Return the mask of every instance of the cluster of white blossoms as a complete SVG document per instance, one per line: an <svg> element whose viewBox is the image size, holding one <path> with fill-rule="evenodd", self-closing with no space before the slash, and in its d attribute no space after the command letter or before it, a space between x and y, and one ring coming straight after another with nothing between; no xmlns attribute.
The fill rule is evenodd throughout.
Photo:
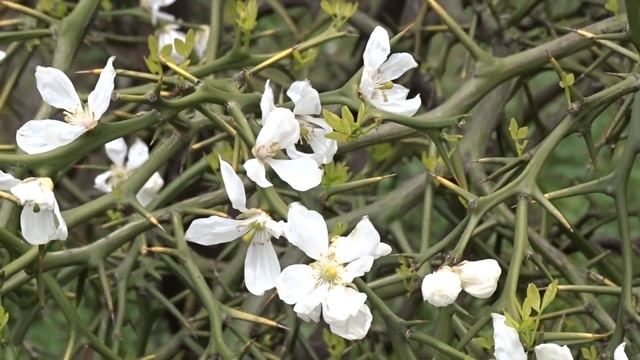
<svg viewBox="0 0 640 360"><path fill-rule="evenodd" d="M116 186L130 175L133 171L143 165L149 159L149 149L146 143L136 137L132 146L128 148L124 139L119 138L105 144L105 151L108 157L113 163L111 169L100 174L95 178L94 187L104 193L110 193ZM164 182L160 174L156 171L145 183L136 195L137 200L144 206L150 203L163 186Z"/></svg>
<svg viewBox="0 0 640 360"><path fill-rule="evenodd" d="M366 303L366 294L359 292L352 281L370 271L375 259L391 253L391 247L380 241L380 236L367 216L361 219L349 235L329 238L327 226L321 214L296 203L290 204L286 221L277 221L260 208L248 208L244 184L231 165L220 157L219 162L223 184L233 208L241 213L237 219L217 216L193 220L184 235L187 241L203 245L222 244L242 237L248 240L244 271L245 285L252 294L260 295L276 287L280 299L293 306L301 320L318 322L321 316L334 333L349 340L362 339L367 333L372 321L372 314ZM292 82L286 93L294 105L293 110L276 106L273 92L268 79L260 102L262 126L251 151L253 156L242 164L247 177L264 189L273 186L266 173L269 167L294 190L306 191L320 185L323 174L322 165L331 163L338 148L337 142L325 136L334 130L320 115L322 108L319 94L308 80ZM97 126L98 121L108 108L116 74L111 57L102 71L95 87L84 106L68 77L60 70L49 67L37 67L36 74L37 87L45 102L64 111L64 120L30 120L19 129L16 136L17 145L28 154L44 153L66 145ZM371 35L363 55L364 65L359 90L361 98L377 109L411 117L420 107L420 96L407 99L409 89L391 82L418 65L408 53L391 54L388 33L378 26ZM24 238L31 244L43 244L51 240L66 240L67 229L52 191L54 183L48 178L29 178L22 181L0 171L0 190L9 190L24 207L21 217L21 227ZM462 290L478 298L488 298L495 291L501 271L495 260L464 261L456 266L445 266L424 278L422 292L425 300L436 306L445 306L453 303ZM95 188L107 194L149 159L149 147L138 138L129 149L124 139L120 138L105 144L105 151L113 166L95 178ZM284 237L313 260L310 264L294 264L281 271L278 254L270 239ZM165 183L157 171L146 182L136 195L140 204L147 205ZM142 4L150 12L152 20L173 21L173 17L160 11L161 7L170 5L173 0L143 0ZM184 36L174 24L165 24L159 40L160 47ZM196 50L201 57L206 47L206 40L201 40ZM307 145L311 152L302 151L300 145Z"/></svg>
<svg viewBox="0 0 640 360"><path fill-rule="evenodd" d="M455 302L459 293L463 290L476 298L485 299L489 297L495 292L499 278L501 273L501 269L497 261L492 259L487 259L478 261L464 261L455 266L444 266L424 278L421 287L424 300L435 306L440 307L447 306Z"/></svg>
<svg viewBox="0 0 640 360"><path fill-rule="evenodd" d="M493 324L494 354L496 360L527 360L527 355L522 344L517 330L506 324L506 320L505 316L495 313L491 314ZM534 349L537 360L572 360L574 359L570 350L566 345L562 346L550 343L536 345ZM629 360L624 350L626 344L624 342L617 346L614 352L613 360Z"/></svg>

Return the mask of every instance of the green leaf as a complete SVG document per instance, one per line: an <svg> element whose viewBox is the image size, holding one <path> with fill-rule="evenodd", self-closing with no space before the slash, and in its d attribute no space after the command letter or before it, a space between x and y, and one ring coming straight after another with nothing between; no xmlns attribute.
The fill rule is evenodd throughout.
<svg viewBox="0 0 640 360"><path fill-rule="evenodd" d="M353 116L351 112L348 107L345 104L341 109L341 113L343 122L346 123L350 131L356 128L358 126L357 125Z"/></svg>
<svg viewBox="0 0 640 360"><path fill-rule="evenodd" d="M323 186L328 187L335 185L346 183L350 177L349 169L345 162L341 162L337 163L333 162L324 166L324 172L323 177L321 182Z"/></svg>
<svg viewBox="0 0 640 360"><path fill-rule="evenodd" d="M149 36L148 39L148 43L149 51L151 56L156 56L158 53L159 52L157 38L154 36Z"/></svg>
<svg viewBox="0 0 640 360"><path fill-rule="evenodd" d="M340 133L346 134L350 134L350 128L342 118L335 114L330 111L323 109L322 113L325 120L334 130Z"/></svg>
<svg viewBox="0 0 640 360"><path fill-rule="evenodd" d="M543 310L554 300L557 293L558 284L558 280L553 280L548 286L544 293L542 301L541 310Z"/></svg>
<svg viewBox="0 0 640 360"><path fill-rule="evenodd" d="M505 320L506 325L507 325L514 328L514 329L518 330L520 327L519 323L507 312L504 312Z"/></svg>
<svg viewBox="0 0 640 360"><path fill-rule="evenodd" d="M357 121L358 126L362 126L365 118L366 112L366 107L364 102L361 102L359 106L357 117Z"/></svg>
<svg viewBox="0 0 640 360"><path fill-rule="evenodd" d="M518 128L516 139L524 139L527 137L528 133L528 127L523 127L519 129Z"/></svg>
<svg viewBox="0 0 640 360"><path fill-rule="evenodd" d="M516 119L512 117L510 120L509 128L509 132L511 136L512 139L517 139L518 125L517 121Z"/></svg>
<svg viewBox="0 0 640 360"><path fill-rule="evenodd" d="M528 287L527 288L527 299L524 301L531 299L530 303L531 303L532 308L536 310L539 314L541 310L541 303L539 291L537 287L533 283L529 283Z"/></svg>
<svg viewBox="0 0 640 360"><path fill-rule="evenodd" d="M378 163L383 161L386 159L390 158L393 153L393 147L387 143L379 144L373 146L368 149L374 162Z"/></svg>
<svg viewBox="0 0 640 360"><path fill-rule="evenodd" d="M560 87L564 89L565 88L572 86L574 84L575 78L573 74L572 73L564 74L563 72L562 77L562 78L559 83Z"/></svg>
<svg viewBox="0 0 640 360"><path fill-rule="evenodd" d="M173 50L173 46L171 44L167 44L160 49L160 54L165 60L170 61L171 61L171 55Z"/></svg>
<svg viewBox="0 0 640 360"><path fill-rule="evenodd" d="M346 142L349 138L350 137L349 134L346 134L333 131L333 132L326 134L325 133L325 138L331 139L334 140L341 142Z"/></svg>
<svg viewBox="0 0 640 360"><path fill-rule="evenodd" d="M608 0L606 4L604 6L605 9L610 11L617 15L619 11L619 4L618 0Z"/></svg>
<svg viewBox="0 0 640 360"><path fill-rule="evenodd" d="M341 359L346 346L344 339L332 333L326 328L323 331L323 340L329 353L332 360L337 360Z"/></svg>

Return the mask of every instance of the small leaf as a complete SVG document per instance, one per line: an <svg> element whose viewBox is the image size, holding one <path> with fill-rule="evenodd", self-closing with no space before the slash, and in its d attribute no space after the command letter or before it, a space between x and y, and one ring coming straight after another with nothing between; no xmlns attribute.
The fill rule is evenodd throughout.
<svg viewBox="0 0 640 360"><path fill-rule="evenodd" d="M326 134L325 133L325 138L338 141L341 142L345 142L349 139L349 135L347 134L340 133L333 131L335 132L333 132Z"/></svg>
<svg viewBox="0 0 640 360"><path fill-rule="evenodd" d="M554 300L557 293L558 286L558 282L557 280L553 280L548 286L544 293L542 301L541 310L543 310Z"/></svg>
<svg viewBox="0 0 640 360"><path fill-rule="evenodd" d="M541 303L539 291L537 287L533 283L529 283L528 287L527 288L527 299L531 299L531 304L533 309L535 309L539 314L541 310Z"/></svg>
<svg viewBox="0 0 640 360"><path fill-rule="evenodd" d="M354 129L356 125L355 120L351 112L348 107L345 104L341 109L342 118L345 123L349 126L349 129Z"/></svg>
<svg viewBox="0 0 640 360"><path fill-rule="evenodd" d="M324 166L324 172L323 177L321 182L323 186L328 187L335 185L346 183L350 179L349 169L346 163L342 162L338 163L332 162Z"/></svg>
<svg viewBox="0 0 640 360"><path fill-rule="evenodd" d="M323 109L322 113L325 120L334 130L341 133L350 134L350 127L346 124L344 120L337 115L325 109Z"/></svg>
<svg viewBox="0 0 640 360"><path fill-rule="evenodd" d="M518 124L515 118L512 117L510 120L509 128L509 132L513 140L517 139L518 125Z"/></svg>
<svg viewBox="0 0 640 360"><path fill-rule="evenodd" d="M524 139L527 137L528 133L528 127L523 127L519 129L518 128L517 135L516 139Z"/></svg>
<svg viewBox="0 0 640 360"><path fill-rule="evenodd" d="M171 44L167 44L160 49L160 55L167 60L171 60L171 54L173 50L173 46Z"/></svg>
<svg viewBox="0 0 640 360"><path fill-rule="evenodd" d="M179 38L176 38L175 37L173 46L177 53L183 57L189 56L188 55L187 53L186 55L187 49L186 43L183 40Z"/></svg>
<svg viewBox="0 0 640 360"><path fill-rule="evenodd" d="M605 9L610 11L617 15L619 11L619 5L618 0L608 0L604 7L605 7Z"/></svg>
<svg viewBox="0 0 640 360"><path fill-rule="evenodd" d="M363 123L365 118L366 112L365 102L361 102L359 106L357 117L357 124L361 127Z"/></svg>
<svg viewBox="0 0 640 360"><path fill-rule="evenodd" d="M505 321L506 325L507 325L514 328L514 329L518 330L520 327L519 323L507 312L504 313L505 319Z"/></svg>

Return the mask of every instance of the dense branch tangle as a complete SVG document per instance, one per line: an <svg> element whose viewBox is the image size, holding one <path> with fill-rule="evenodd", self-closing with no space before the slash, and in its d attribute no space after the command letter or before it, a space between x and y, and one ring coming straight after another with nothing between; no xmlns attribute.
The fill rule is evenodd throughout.
<svg viewBox="0 0 640 360"><path fill-rule="evenodd" d="M371 161L356 174L360 178L412 173L397 160L413 160L423 152L438 157L442 164L407 179L397 176L387 193L366 186L381 181L355 181L303 194L282 189L251 190L253 199L284 219L288 202L303 201L338 223L352 224L367 214L411 267L398 272L397 257L389 257L357 286L367 294L376 319L367 339L344 350L372 356L383 348L403 358L478 358L484 356L477 339L490 333L489 313L508 311L515 317L529 281L545 286L554 278L577 291L560 290L557 308L545 318L542 338L551 341L567 322L582 333L558 340L591 341L604 333L601 349L609 352L623 340L629 341L628 354L636 354L640 345L634 283L638 263L634 258L631 213L638 213L628 193L636 154L640 147L640 79L633 58L640 28L624 14L613 16L594 5L552 18L552 12L534 1L523 1L519 8L497 8L493 1L469 8L470 17L457 13L462 2L405 2L407 7L419 3L420 12L407 30L398 20L373 15L364 3L345 29L336 30L324 12L307 31L295 33L302 7L296 2L268 1L258 19L276 28L279 48L262 51L258 34L251 44L243 43L241 31L219 23L224 1L210 1L212 34L204 61L175 72L166 67L163 76L119 68L119 76L133 79L132 86L116 88L119 109L110 113L97 128L67 146L40 155L0 152L1 169L54 178L65 194L64 217L74 236L66 243L53 243L45 249L27 246L16 234L18 208L4 200L0 213L0 242L5 246L0 294L11 318L4 357L11 358L13 349L20 349L43 306L59 309L71 328L66 347L67 359L86 345L107 359L129 355L168 358L191 353L232 358L248 352L255 359L298 354L318 359L324 352L291 310L269 299L249 296L240 286L245 244L237 242L204 257L184 243L183 226L195 216L226 209L227 200L218 177L211 174L209 153L215 144L229 143L236 166L254 145L262 79L269 78L285 88L291 81L313 75L320 62L331 63L331 55L297 69L294 58L306 51L344 43L356 28L364 38L380 20L403 33L395 38L394 49L414 49L423 66L413 74L412 82L422 88L423 104L439 104L410 118L367 108L368 121L385 120L376 130L339 146L340 157L354 164L363 161L357 148L384 149L386 158ZM97 0L80 0L63 19L5 1L3 10L20 25L0 36L12 64L25 64L31 59L66 71L76 69L82 42L98 32L107 46L119 37L109 36L109 21L131 21L130 15L148 21L148 14L138 9L103 9ZM415 286L423 276L443 264L484 257L500 259L504 274L497 295L486 301L459 299L460 306L436 310L423 302ZM87 156L111 140L134 134L156 139L151 158L114 192L90 200L75 183L81 170L72 166L88 163ZM359 110L360 59L339 60L337 75L320 83L322 106L345 105L355 112ZM574 134L581 134L592 171L565 189L544 178L552 166L557 166L558 148ZM529 125L530 146L518 157L504 129L508 113ZM134 198L139 188L157 170L164 171L168 184L145 209ZM1 103L6 109L12 89L32 75L24 66L4 67ZM578 81L570 87L570 102L554 80L543 79L554 71L551 58L565 71L574 73ZM592 209L566 215L553 203L559 198L584 197ZM596 234L610 222L617 222L612 250L605 250ZM151 332L167 325L164 317L177 326L159 349ZM457 66L465 72L455 91L442 90ZM38 58L32 48L52 43L54 51L49 58ZM569 32L557 23L574 20L585 26L582 33ZM178 284L174 294L161 291L163 277ZM289 263L300 257L299 251L282 247L283 256ZM616 210L607 209L595 193L610 195ZM105 212L118 208L121 218L108 222ZM43 105L36 118L47 118L53 110ZM91 320L80 316L82 307L93 307ZM453 132L464 135L458 143L446 140ZM518 31L519 39L506 39L507 29ZM615 159L609 167L601 162L607 155ZM440 53L435 64L427 48ZM609 120L604 131L598 129L603 118ZM407 215L421 207L422 217ZM126 343L126 336L135 337L135 346ZM546 32L538 39L532 29ZM505 22L499 11L512 16Z"/></svg>

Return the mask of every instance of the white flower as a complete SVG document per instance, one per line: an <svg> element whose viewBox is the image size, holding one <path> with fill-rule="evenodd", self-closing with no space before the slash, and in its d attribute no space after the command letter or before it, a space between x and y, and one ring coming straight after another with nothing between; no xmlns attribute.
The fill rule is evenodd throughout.
<svg viewBox="0 0 640 360"><path fill-rule="evenodd" d="M363 217L350 234L344 237L336 237L329 242L326 223L319 213L307 209L299 203L294 203L289 206L288 219L285 229L287 239L316 261L308 265L302 264L291 265L284 269L277 279L276 286L279 296L285 303L294 305L294 310L300 318L306 321L318 322L321 314L333 333L349 340L363 339L372 322L371 312L365 303L366 295L356 290L351 282L355 278L363 275L370 270L375 258L388 254L392 250L388 245L380 242L380 236L367 217Z"/></svg>
<svg viewBox="0 0 640 360"><path fill-rule="evenodd" d="M172 5L176 0L140 0L140 6L144 9L150 13L151 22L154 26L158 20L169 22L175 21L175 17L173 15L160 11L160 8Z"/></svg>
<svg viewBox="0 0 640 360"><path fill-rule="evenodd" d="M495 313L491 314L493 325L493 336L495 349L494 354L496 360L527 360L527 356L520 341L519 335L517 330L507 325L505 316Z"/></svg>
<svg viewBox="0 0 640 360"><path fill-rule="evenodd" d="M445 266L431 274L425 276L422 285L422 289L423 299L435 306L441 307L450 305L454 302L462 289L466 292L475 297L483 299L490 297L496 290L499 277L501 273L501 269L497 261L490 259L476 261L464 261L453 267Z"/></svg>
<svg viewBox="0 0 640 360"><path fill-rule="evenodd" d="M320 184L323 172L315 161L307 156L293 159L275 159L274 157L278 151L294 146L300 138L300 127L293 112L288 109L273 106L273 95L267 83L261 102L263 114L262 120L263 126L258 135L251 153L256 157L245 162L243 166L246 171L248 177L261 187L271 187L272 183L266 179L266 165L270 166L278 176L296 190L301 191L306 191Z"/></svg>
<svg viewBox="0 0 640 360"><path fill-rule="evenodd" d="M21 181L6 173L0 171L0 190L8 190L18 199L23 207L20 218L22 235L27 242L33 245L40 245L45 244L52 240L66 240L68 233L67 228L54 195L53 190L53 184L50 178L28 178Z"/></svg>
<svg viewBox="0 0 640 360"><path fill-rule="evenodd" d="M165 45L171 45L172 50L171 54L171 58L177 63L181 63L185 60L182 56L178 54L174 46L175 39L186 40L186 34L183 32L178 30L179 26L174 24L168 24L159 28L156 34L158 43L158 49L159 53Z"/></svg>
<svg viewBox="0 0 640 360"><path fill-rule="evenodd" d="M124 139L119 138L104 145L106 154L113 163L111 169L96 176L94 183L95 188L105 193L111 192L115 186L125 179L136 169L143 165L149 159L149 150L147 145L137 137L132 145L128 150ZM160 174L156 171L147 181L138 192L136 196L137 200L144 206L150 203L163 186L164 182ZM125 158L128 160L125 164Z"/></svg>
<svg viewBox="0 0 640 360"><path fill-rule="evenodd" d="M373 31L368 41L363 55L364 65L359 91L364 98L375 107L381 110L402 115L411 116L416 113L421 103L419 94L411 99L407 99L409 90L402 86L391 82L412 68L417 67L417 64L409 53L400 53L390 54L390 45L388 33L384 28L378 26Z"/></svg>
<svg viewBox="0 0 640 360"><path fill-rule="evenodd" d="M6 53L4 51L0 50L0 61L4 60L5 56L6 58Z"/></svg>
<svg viewBox="0 0 640 360"><path fill-rule="evenodd" d="M527 357L519 337L518 331L506 324L506 320L505 316L496 313L492 313L493 326L494 334L493 333L495 351L494 354L496 360L526 360ZM562 346L551 343L537 345L534 349L537 360L574 360L570 350L566 345ZM626 343L622 342L614 351L614 360L629 360L624 351Z"/></svg>
<svg viewBox="0 0 640 360"><path fill-rule="evenodd" d="M566 345L562 346L556 344L550 343L537 345L534 350L537 360L574 360L570 350Z"/></svg>
<svg viewBox="0 0 640 360"><path fill-rule="evenodd" d="M486 260L474 261L465 261L454 267L454 269L460 277L462 289L474 297L484 299L490 297L496 290L498 280L501 274L501 269L497 261L493 259L484 259Z"/></svg>
<svg viewBox="0 0 640 360"><path fill-rule="evenodd" d="M427 301L434 306L441 307L447 306L455 302L458 295L462 289L460 277L450 267L446 266L426 276L423 280L421 287L424 301Z"/></svg>
<svg viewBox="0 0 640 360"><path fill-rule="evenodd" d="M102 71L94 89L88 96L88 105L84 107L70 79L60 70L55 68L38 66L35 73L37 87L44 101L51 106L64 110L64 122L50 119L42 120L31 120L24 124L17 132L16 137L17 145L28 154L34 154L46 152L68 144L97 125L98 121L108 108L114 86L114 80L116 72L113 66L114 56L108 59L107 63Z"/></svg>
<svg viewBox="0 0 640 360"><path fill-rule="evenodd" d="M627 343L623 342L621 344L617 346L614 352L614 360L628 360L628 358L624 350Z"/></svg>
<svg viewBox="0 0 640 360"><path fill-rule="evenodd" d="M198 58L203 59L207 50L210 33L210 27L207 25L200 25L195 32L194 41L194 50L198 57Z"/></svg>
<svg viewBox="0 0 640 360"><path fill-rule="evenodd" d="M203 219L193 220L185 235L186 240L202 245L211 245L225 243L238 238L254 230L245 260L244 273L247 288L253 295L262 295L265 291L273 288L276 283L276 279L280 273L280 267L278 258L271 242L271 237L281 237L283 230L283 221L276 222L266 213L259 209L247 209L245 191L242 181L229 164L220 158L220 169L225 189L233 207L243 213L238 220L213 216Z"/></svg>
<svg viewBox="0 0 640 360"><path fill-rule="evenodd" d="M308 143L313 152L312 154L302 152L297 150L295 144L286 148L287 155L292 159L304 157L309 157L315 160L319 164L326 164L332 162L338 147L337 141L325 137L325 135L333 131L330 125L322 118L317 116L321 113L321 106L319 94L311 85L309 81L296 81L292 83L287 92L287 96L293 101L294 105L293 113L298 122L300 129L300 137ZM265 119L271 110L275 108L273 93L267 80L264 93L261 103L262 112Z"/></svg>

